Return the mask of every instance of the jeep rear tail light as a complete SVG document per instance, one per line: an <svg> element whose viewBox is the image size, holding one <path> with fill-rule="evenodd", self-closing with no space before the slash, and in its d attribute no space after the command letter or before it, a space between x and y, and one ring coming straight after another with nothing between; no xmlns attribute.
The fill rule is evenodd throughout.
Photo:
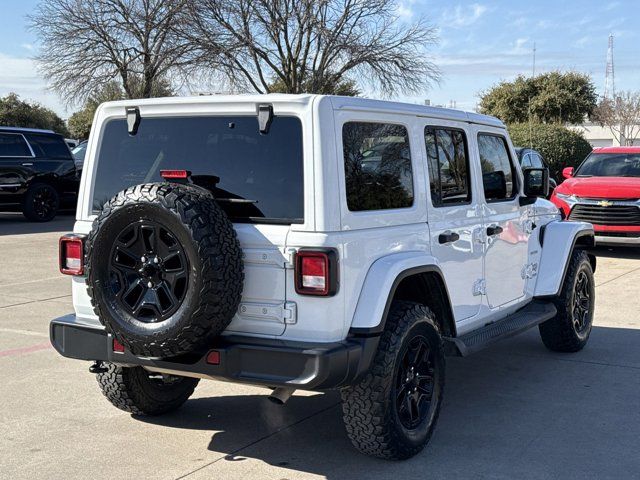
<svg viewBox="0 0 640 480"><path fill-rule="evenodd" d="M295 267L295 289L298 294L306 295L329 296L333 295L337 290L337 256L335 252L330 250L301 250L296 254Z"/></svg>
<svg viewBox="0 0 640 480"><path fill-rule="evenodd" d="M61 273L69 275L82 275L84 271L84 237L70 234L61 237L59 243L59 267Z"/></svg>

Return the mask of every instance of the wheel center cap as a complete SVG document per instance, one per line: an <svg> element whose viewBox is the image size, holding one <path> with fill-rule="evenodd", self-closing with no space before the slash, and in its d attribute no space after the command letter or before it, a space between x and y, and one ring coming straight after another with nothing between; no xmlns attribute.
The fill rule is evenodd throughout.
<svg viewBox="0 0 640 480"><path fill-rule="evenodd" d="M143 263L139 271L140 276L147 281L154 283L160 281L162 276L162 269L158 261L157 257L155 258L149 256L143 258Z"/></svg>
<svg viewBox="0 0 640 480"><path fill-rule="evenodd" d="M150 264L147 264L143 266L142 271L143 275L147 277L152 277L156 275L158 271L158 270L154 265Z"/></svg>

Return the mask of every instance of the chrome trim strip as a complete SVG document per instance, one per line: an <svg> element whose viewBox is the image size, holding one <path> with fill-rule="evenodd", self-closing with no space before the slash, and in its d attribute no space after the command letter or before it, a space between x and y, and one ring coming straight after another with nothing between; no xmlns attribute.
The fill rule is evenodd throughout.
<svg viewBox="0 0 640 480"><path fill-rule="evenodd" d="M599 204L602 202L608 202L612 204L609 206L631 206L640 207L640 201L619 200L606 198L596 199L590 198L576 197L577 201L576 205L584 204L585 205L590 205L601 206L606 208L606 206Z"/></svg>

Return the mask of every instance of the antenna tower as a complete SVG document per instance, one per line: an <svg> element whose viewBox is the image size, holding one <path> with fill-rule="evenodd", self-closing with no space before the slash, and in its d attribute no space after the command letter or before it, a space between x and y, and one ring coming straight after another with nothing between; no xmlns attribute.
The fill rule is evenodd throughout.
<svg viewBox="0 0 640 480"><path fill-rule="evenodd" d="M613 48L613 36L614 35L610 34L608 39L607 62L606 67L605 82L604 97L611 100L615 98L615 84L614 71Z"/></svg>

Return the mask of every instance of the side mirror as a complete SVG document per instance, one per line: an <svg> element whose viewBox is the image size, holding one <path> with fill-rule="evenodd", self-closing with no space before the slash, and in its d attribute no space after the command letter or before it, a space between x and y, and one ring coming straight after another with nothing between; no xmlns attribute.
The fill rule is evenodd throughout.
<svg viewBox="0 0 640 480"><path fill-rule="evenodd" d="M549 194L549 187L550 183L549 178L549 172L547 168L528 168L523 170L524 182L524 188L523 188L525 196L530 198L541 197L546 198Z"/></svg>
<svg viewBox="0 0 640 480"><path fill-rule="evenodd" d="M569 178L573 177L574 173L574 168L572 167L567 167L562 170L562 174L565 179L569 179Z"/></svg>

